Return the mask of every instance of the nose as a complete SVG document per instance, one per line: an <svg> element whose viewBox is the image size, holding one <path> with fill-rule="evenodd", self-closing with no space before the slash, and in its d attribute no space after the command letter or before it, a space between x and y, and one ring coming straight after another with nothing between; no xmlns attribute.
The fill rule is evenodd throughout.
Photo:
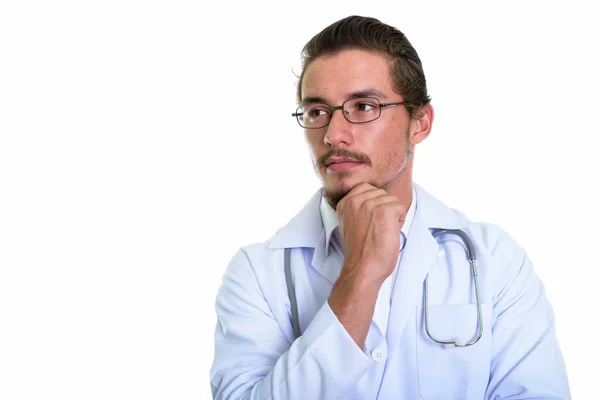
<svg viewBox="0 0 600 400"><path fill-rule="evenodd" d="M344 110L340 108L333 111L330 122L326 128L326 133L324 137L324 144L334 147L341 147L351 145L353 141L352 124L343 116ZM336 113L337 110L341 112Z"/></svg>

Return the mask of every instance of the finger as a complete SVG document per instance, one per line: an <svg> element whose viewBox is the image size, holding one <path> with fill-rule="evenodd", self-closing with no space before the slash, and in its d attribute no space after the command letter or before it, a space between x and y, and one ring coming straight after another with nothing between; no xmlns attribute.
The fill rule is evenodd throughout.
<svg viewBox="0 0 600 400"><path fill-rule="evenodd" d="M351 204L353 208L357 209L361 207L364 202L370 199L388 195L383 189L377 188L369 184L366 184L360 188L356 187L345 196L338 204L337 209L338 215L343 214L343 211L348 204ZM358 189L355 192L354 189Z"/></svg>
<svg viewBox="0 0 600 400"><path fill-rule="evenodd" d="M393 212L396 216L399 221L404 221L407 213L408 209L405 205L399 202L396 196L392 195L387 195L368 200L364 205L373 209L380 207L385 207L387 212Z"/></svg>
<svg viewBox="0 0 600 400"><path fill-rule="evenodd" d="M351 189L344 197L340 202L346 200L346 201L350 198L363 193L375 190L379 189L378 188L366 182L362 182Z"/></svg>
<svg viewBox="0 0 600 400"><path fill-rule="evenodd" d="M356 194L369 190L378 189L377 187L367 182L361 182L355 186L350 190L348 194Z"/></svg>

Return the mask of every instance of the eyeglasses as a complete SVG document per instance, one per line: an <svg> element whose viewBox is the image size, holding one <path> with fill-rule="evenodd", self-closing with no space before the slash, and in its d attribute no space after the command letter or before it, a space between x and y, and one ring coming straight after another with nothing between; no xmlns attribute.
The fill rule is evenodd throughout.
<svg viewBox="0 0 600 400"><path fill-rule="evenodd" d="M316 129L326 127L330 122L334 111L341 109L345 118L348 122L358 124L370 122L379 118L382 108L405 104L405 101L388 103L380 103L377 98L367 97L346 100L341 106L330 106L324 103L312 103L298 107L296 112L291 115L296 117L300 126L309 129Z"/></svg>

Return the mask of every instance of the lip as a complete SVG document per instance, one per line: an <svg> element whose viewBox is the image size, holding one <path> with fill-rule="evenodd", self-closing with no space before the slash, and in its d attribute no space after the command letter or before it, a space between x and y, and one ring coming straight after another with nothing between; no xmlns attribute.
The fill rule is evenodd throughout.
<svg viewBox="0 0 600 400"><path fill-rule="evenodd" d="M363 163L352 160L344 159L339 160L330 160L326 166L328 171L333 172L346 171L358 167Z"/></svg>
<svg viewBox="0 0 600 400"><path fill-rule="evenodd" d="M328 167L330 165L335 163L350 162L357 162L356 160L348 158L340 157L332 157L328 159L325 165Z"/></svg>

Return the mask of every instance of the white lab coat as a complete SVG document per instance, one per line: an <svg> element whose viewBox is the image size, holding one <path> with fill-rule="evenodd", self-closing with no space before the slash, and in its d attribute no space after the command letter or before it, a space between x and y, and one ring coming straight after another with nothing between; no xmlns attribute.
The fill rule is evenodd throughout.
<svg viewBox="0 0 600 400"><path fill-rule="evenodd" d="M448 207L416 185L417 207L400 262L393 293L387 332L372 321L364 349L358 347L331 311L327 301L343 261L336 251L324 252L325 237L319 209L321 191L317 192L301 211L269 241L244 247L230 261L216 300L217 321L214 360L210 375L213 397L217 399L462 399L570 399L565 367L556 338L552 308L545 296L543 284L535 274L524 250L496 225L470 222L463 214ZM430 233L433 228L462 229L469 235L477 252L483 319L483 336L474 346L446 348L432 341L424 331L424 279L429 272L429 318L432 335L440 339L471 339L476 333L477 312L474 287L464 245L457 237L451 235L435 240ZM284 248L292 248L291 269L298 302L301 335L295 342L284 272Z"/></svg>

